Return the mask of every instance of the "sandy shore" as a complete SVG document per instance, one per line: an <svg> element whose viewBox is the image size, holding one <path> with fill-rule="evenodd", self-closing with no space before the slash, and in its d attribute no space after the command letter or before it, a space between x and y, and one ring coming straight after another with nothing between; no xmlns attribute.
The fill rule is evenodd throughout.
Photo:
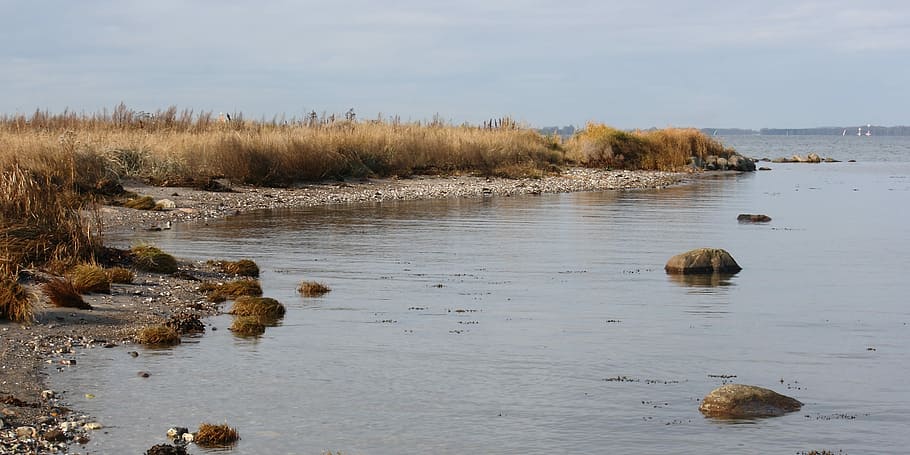
<svg viewBox="0 0 910 455"><path fill-rule="evenodd" d="M62 374L75 362L74 353L80 349L103 349L133 343L136 332L149 324L162 322L178 312L188 312L201 316L216 314L221 308L208 302L195 290L199 282L189 278L228 280L205 263L183 260L178 276L138 273L133 285L113 285L111 294L92 294L85 298L95 309L89 311L55 308L42 300L36 309L36 322L24 325L0 322L0 454L25 453L63 453L73 449L70 445L86 440L104 423L66 408L66 395L46 388L46 368L50 365ZM160 211L144 211L115 207L102 207L100 213L105 231L140 230L163 226L168 222L175 223L219 218L253 210L398 200L457 198L504 197L515 195L586 191L660 188L680 183L687 174L654 172L571 169L562 175L537 179L493 179L463 176L333 182L282 189L235 186L232 192L212 192L183 188L166 188L126 183L125 188L160 201L166 198L169 209Z"/></svg>

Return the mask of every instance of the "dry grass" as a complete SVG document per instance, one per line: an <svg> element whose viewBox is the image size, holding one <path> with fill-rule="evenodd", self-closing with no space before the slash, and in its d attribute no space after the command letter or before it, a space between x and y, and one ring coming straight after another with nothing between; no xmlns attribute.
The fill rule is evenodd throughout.
<svg viewBox="0 0 910 455"><path fill-rule="evenodd" d="M65 265L82 261L90 258L98 242L80 213L83 205L64 183L57 183L52 179L24 167L0 147L0 168L4 169L0 175L0 275L15 276L22 267L57 262Z"/></svg>
<svg viewBox="0 0 910 455"><path fill-rule="evenodd" d="M670 129L626 132L599 123L589 123L584 130L579 131L567 144L567 159L582 165L630 169L675 170L682 169L693 155L703 159L710 155L727 157L734 153L732 149L725 148L721 143L695 129Z"/></svg>
<svg viewBox="0 0 910 455"><path fill-rule="evenodd" d="M78 264L70 271L70 280L75 288L80 294L95 293L110 293L111 285L111 280L109 276L102 267L91 264Z"/></svg>
<svg viewBox="0 0 910 455"><path fill-rule="evenodd" d="M231 274L239 276L254 277L258 277L260 273L260 270L258 266L253 260L245 259L235 261L220 261L215 263L223 273Z"/></svg>
<svg viewBox="0 0 910 455"><path fill-rule="evenodd" d="M131 248L131 252L133 259L133 264L141 270L156 273L163 273L167 274L176 272L179 268L176 260L172 255L168 254L153 246L147 245L139 245Z"/></svg>
<svg viewBox="0 0 910 455"><path fill-rule="evenodd" d="M238 441L240 437L237 431L225 424L217 424L201 423L199 429L195 434L194 441L197 445L204 446L223 446L232 444Z"/></svg>
<svg viewBox="0 0 910 455"><path fill-rule="evenodd" d="M44 284L43 289L44 293L48 297L51 304L57 307L75 308L82 309L91 310L92 306L85 301L73 283L68 280L61 278L55 278Z"/></svg>
<svg viewBox="0 0 910 455"><path fill-rule="evenodd" d="M138 335L138 340L141 344L155 346L168 346L180 344L181 340L179 333L174 328L163 325L157 325L143 328Z"/></svg>
<svg viewBox="0 0 910 455"><path fill-rule="evenodd" d="M4 319L13 322L31 322L34 318L34 311L35 295L15 280L10 278L5 278L0 281L0 319Z"/></svg>
<svg viewBox="0 0 910 455"><path fill-rule="evenodd" d="M129 199L123 203L123 206L129 208L139 210L152 210L156 208L156 201L150 196L143 196Z"/></svg>
<svg viewBox="0 0 910 455"><path fill-rule="evenodd" d="M257 336L261 335L265 332L266 326L263 322L260 317L252 316L243 316L235 318L229 329L236 335L248 337L249 336Z"/></svg>
<svg viewBox="0 0 910 455"><path fill-rule="evenodd" d="M106 273L111 283L126 284L132 284L135 278L135 274L130 270L125 268L119 267L113 267L111 268L105 269L105 274Z"/></svg>
<svg viewBox="0 0 910 455"><path fill-rule="evenodd" d="M281 303L274 299L266 297L260 297L244 296L236 299L229 313L238 316L253 316L271 318L279 318L284 316L286 309Z"/></svg>
<svg viewBox="0 0 910 455"><path fill-rule="evenodd" d="M241 279L220 284L214 283L204 283L200 285L198 289L207 295L209 300L213 302L223 302L227 300L234 299L244 296L262 296L262 289L258 280L254 279Z"/></svg>
<svg viewBox="0 0 910 455"><path fill-rule="evenodd" d="M314 281L302 281L298 287L298 292L302 295L306 297L318 297L323 295L331 291L329 287L322 283Z"/></svg>

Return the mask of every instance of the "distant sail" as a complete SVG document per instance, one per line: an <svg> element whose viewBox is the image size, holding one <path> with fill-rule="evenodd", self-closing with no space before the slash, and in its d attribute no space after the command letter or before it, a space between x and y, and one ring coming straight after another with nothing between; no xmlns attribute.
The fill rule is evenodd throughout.
<svg viewBox="0 0 910 455"><path fill-rule="evenodd" d="M845 128L842 133L842 136L845 136L847 131Z"/></svg>

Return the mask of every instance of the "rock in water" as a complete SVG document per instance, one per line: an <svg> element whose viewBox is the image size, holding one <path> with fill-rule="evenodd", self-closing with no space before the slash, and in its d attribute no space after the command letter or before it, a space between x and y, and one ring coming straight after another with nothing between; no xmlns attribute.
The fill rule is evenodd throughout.
<svg viewBox="0 0 910 455"><path fill-rule="evenodd" d="M771 217L763 214L738 214L737 220L742 223L751 223L749 222L758 223L765 223L771 221Z"/></svg>
<svg viewBox="0 0 910 455"><path fill-rule="evenodd" d="M803 404L797 400L777 393L771 390L755 386L738 384L727 384L715 389L705 396L698 409L708 417L731 418L750 418L780 416L789 412L798 411Z"/></svg>
<svg viewBox="0 0 910 455"><path fill-rule="evenodd" d="M727 251L722 249L708 248L699 248L672 257L665 266L666 273L683 274L737 273L742 269Z"/></svg>

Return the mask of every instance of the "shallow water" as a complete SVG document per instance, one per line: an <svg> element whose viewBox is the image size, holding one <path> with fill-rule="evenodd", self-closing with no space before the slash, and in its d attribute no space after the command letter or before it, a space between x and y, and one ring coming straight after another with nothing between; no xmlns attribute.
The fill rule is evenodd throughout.
<svg viewBox="0 0 910 455"><path fill-rule="evenodd" d="M910 163L861 162L818 165L772 165L774 171L703 179L694 184L659 190L354 205L255 213L204 225L178 225L171 231L141 234L164 249L195 259L251 257L262 266L265 293L286 303L288 316L259 339L237 339L228 330L230 315L211 319L218 330L169 350L141 350L138 359L127 355L128 348L87 350L66 372L50 371L52 387L67 392L68 402L109 426L84 449L93 453L139 453L162 441L170 425L196 427L201 421L228 422L243 436L231 453L316 454L329 450L350 454L445 453L784 453L823 448L857 453L900 453L910 444L910 383L910 316L904 272L910 268L909 213ZM701 397L726 380L769 387L805 402L803 410L783 417L750 421L719 421L702 417L697 408ZM728 249L745 270L712 282L680 281L663 273L663 264L674 254L703 245ZM323 281L334 289L323 298L305 299L295 294L295 285L303 278ZM738 213L766 213L774 219L767 225L738 224ZM152 372L149 379L136 377L139 370Z"/></svg>

